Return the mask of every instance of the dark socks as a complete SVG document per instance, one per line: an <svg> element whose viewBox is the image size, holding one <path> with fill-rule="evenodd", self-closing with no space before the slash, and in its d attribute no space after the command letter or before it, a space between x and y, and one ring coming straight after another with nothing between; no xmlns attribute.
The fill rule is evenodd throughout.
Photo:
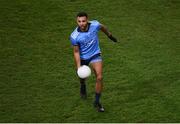
<svg viewBox="0 0 180 124"><path fill-rule="evenodd" d="M95 103L99 103L100 99L101 93L96 93L95 96Z"/></svg>
<svg viewBox="0 0 180 124"><path fill-rule="evenodd" d="M85 80L84 79L80 79L80 92L82 95L86 95L86 87Z"/></svg>
<svg viewBox="0 0 180 124"><path fill-rule="evenodd" d="M82 85L81 83L80 92L82 94L86 94L86 86L84 82Z"/></svg>

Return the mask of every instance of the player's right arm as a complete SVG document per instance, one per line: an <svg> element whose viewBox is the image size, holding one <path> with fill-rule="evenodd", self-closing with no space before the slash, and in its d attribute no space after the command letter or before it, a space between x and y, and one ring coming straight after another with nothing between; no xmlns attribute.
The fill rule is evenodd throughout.
<svg viewBox="0 0 180 124"><path fill-rule="evenodd" d="M77 45L75 46L73 46L73 50L74 58L77 70L79 68L81 64L80 63L80 55L79 46Z"/></svg>

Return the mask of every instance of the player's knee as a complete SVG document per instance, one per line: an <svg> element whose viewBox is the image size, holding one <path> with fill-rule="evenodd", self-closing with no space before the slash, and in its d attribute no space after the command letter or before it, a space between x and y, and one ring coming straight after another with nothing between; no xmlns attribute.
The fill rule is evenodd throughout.
<svg viewBox="0 0 180 124"><path fill-rule="evenodd" d="M98 75L96 79L98 83L99 82L102 82L103 78L102 75Z"/></svg>

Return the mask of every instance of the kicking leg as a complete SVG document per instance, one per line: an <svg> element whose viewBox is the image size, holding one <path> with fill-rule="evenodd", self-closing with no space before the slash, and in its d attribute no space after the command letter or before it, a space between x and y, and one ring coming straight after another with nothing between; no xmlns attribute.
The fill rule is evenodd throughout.
<svg viewBox="0 0 180 124"><path fill-rule="evenodd" d="M96 80L95 93L96 91L95 96L95 100L94 104L98 109L98 111L103 112L104 112L104 108L101 106L100 101L101 93L103 88L103 84L102 69L102 61L98 61L98 62L91 63L96 76Z"/></svg>

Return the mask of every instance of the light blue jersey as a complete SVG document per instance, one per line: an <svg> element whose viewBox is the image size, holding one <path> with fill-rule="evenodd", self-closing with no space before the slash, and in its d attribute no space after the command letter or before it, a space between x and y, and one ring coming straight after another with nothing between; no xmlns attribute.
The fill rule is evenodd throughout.
<svg viewBox="0 0 180 124"><path fill-rule="evenodd" d="M99 53L101 53L99 46L98 32L100 29L100 23L98 21L94 20L89 22L89 28L87 32L81 32L79 28L77 27L72 33L70 37L71 43L74 46L78 45L80 49L80 58L84 60L86 60Z"/></svg>

